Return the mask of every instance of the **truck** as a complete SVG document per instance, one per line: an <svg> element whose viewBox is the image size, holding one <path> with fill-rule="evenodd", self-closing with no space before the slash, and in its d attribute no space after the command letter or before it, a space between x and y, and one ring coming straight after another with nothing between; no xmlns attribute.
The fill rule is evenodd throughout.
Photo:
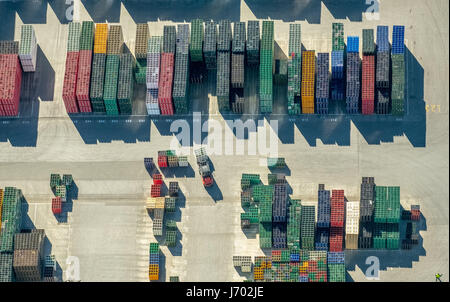
<svg viewBox="0 0 450 302"><path fill-rule="evenodd" d="M198 166L199 166L199 173L202 178L202 181L205 188L210 187L214 184L214 180L210 167L209 163L209 159L204 148L202 146L202 148L195 150L195 154Z"/></svg>

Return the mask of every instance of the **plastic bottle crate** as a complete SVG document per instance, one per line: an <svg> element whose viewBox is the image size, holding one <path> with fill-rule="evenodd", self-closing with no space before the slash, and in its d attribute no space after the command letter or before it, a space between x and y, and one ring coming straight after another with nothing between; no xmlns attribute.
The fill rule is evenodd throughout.
<svg viewBox="0 0 450 302"><path fill-rule="evenodd" d="M274 187L273 204L273 208L272 212L273 222L286 222L287 216L287 196L286 185L282 184L275 184Z"/></svg>
<svg viewBox="0 0 450 302"><path fill-rule="evenodd" d="M301 24L296 23L298 24L290 24L289 27L289 38L288 53L289 55L296 54L301 55L302 50L301 45Z"/></svg>
<svg viewBox="0 0 450 302"><path fill-rule="evenodd" d="M272 203L273 195L273 186L267 185L255 185L253 188L252 193L252 197L254 202L268 202Z"/></svg>
<svg viewBox="0 0 450 302"><path fill-rule="evenodd" d="M159 280L159 265L152 264L150 265L149 266L149 279L150 281L154 281Z"/></svg>
<svg viewBox="0 0 450 302"><path fill-rule="evenodd" d="M92 67L90 87L90 96L93 113L105 113L106 111L103 99L103 91L105 75L106 65L106 54L100 53L94 53L92 63Z"/></svg>
<svg viewBox="0 0 450 302"><path fill-rule="evenodd" d="M147 64L147 60L146 58L144 59L137 59L136 62L136 66L134 72L134 76L137 84L146 84L146 78Z"/></svg>
<svg viewBox="0 0 450 302"><path fill-rule="evenodd" d="M55 196L60 197L62 202L64 202L66 201L66 197L67 193L66 186L62 185L58 185L60 186L56 186L55 191Z"/></svg>
<svg viewBox="0 0 450 302"><path fill-rule="evenodd" d="M272 203L263 202L259 204L258 210L259 208L259 218L261 222L272 222L272 218L273 212Z"/></svg>
<svg viewBox="0 0 450 302"><path fill-rule="evenodd" d="M118 55L107 55L106 60L105 77L103 95L105 106L106 111L107 115L119 115L119 110L117 104L117 92L119 72L120 56Z"/></svg>
<svg viewBox="0 0 450 302"><path fill-rule="evenodd" d="M199 19L195 19L191 21L191 42L189 46L190 47L191 61L194 62L202 62L203 60L203 49L204 29L203 20Z"/></svg>
<svg viewBox="0 0 450 302"><path fill-rule="evenodd" d="M158 101L160 109L162 115L173 115L174 111L172 97L173 78L174 72L174 53L162 53L161 58L161 65L159 83L158 97Z"/></svg>
<svg viewBox="0 0 450 302"><path fill-rule="evenodd" d="M363 44L362 51L363 49L363 54L368 55L373 55L375 52L374 34L374 30L372 29L364 29L362 30L363 40Z"/></svg>
<svg viewBox="0 0 450 302"><path fill-rule="evenodd" d="M145 59L147 55L147 51L148 41L150 35L149 32L149 28L147 23L140 23L136 24L137 27L136 32L135 49L135 53L136 59Z"/></svg>
<svg viewBox="0 0 450 302"><path fill-rule="evenodd" d="M344 34L344 27L342 23L333 23L332 26L332 50L335 51L342 51L345 49Z"/></svg>
<svg viewBox="0 0 450 302"><path fill-rule="evenodd" d="M345 282L345 265L343 264L328 264L328 282Z"/></svg>
<svg viewBox="0 0 450 302"><path fill-rule="evenodd" d="M50 177L50 187L51 189L55 189L56 187L57 186L61 185L62 179L61 181L61 176L58 174L51 174Z"/></svg>
<svg viewBox="0 0 450 302"><path fill-rule="evenodd" d="M343 79L344 77L344 51L332 51L331 54L332 77L332 79Z"/></svg>
<svg viewBox="0 0 450 302"><path fill-rule="evenodd" d="M246 33L245 22L234 22L234 26L232 44L232 52L235 53L242 53L242 55L245 51Z"/></svg>
<svg viewBox="0 0 450 302"><path fill-rule="evenodd" d="M153 235L156 236L162 236L163 232L162 231L162 219L155 219L157 218L153 219Z"/></svg>
<svg viewBox="0 0 450 302"><path fill-rule="evenodd" d="M362 114L374 114L375 90L375 57L372 55L364 55L362 63Z"/></svg>
<svg viewBox="0 0 450 302"><path fill-rule="evenodd" d="M328 190L322 190L318 191L318 210L317 227L325 227L325 228L330 226L330 215L331 211L330 196L330 191Z"/></svg>
<svg viewBox="0 0 450 302"><path fill-rule="evenodd" d="M24 72L34 72L36 69L37 44L35 33L32 25L21 25L21 34L20 43L18 51L19 58Z"/></svg>
<svg viewBox="0 0 450 302"><path fill-rule="evenodd" d="M300 227L301 233L301 238L308 237L313 237L314 240L315 215L315 207L313 206L302 206L301 215L301 229Z"/></svg>
<svg viewBox="0 0 450 302"><path fill-rule="evenodd" d="M389 89L383 89L377 88L376 91L376 110L377 114L389 114L390 112L390 100Z"/></svg>
<svg viewBox="0 0 450 302"><path fill-rule="evenodd" d="M176 231L166 231L165 236L166 234L165 240L166 246L171 247L177 246L176 245Z"/></svg>
<svg viewBox="0 0 450 302"><path fill-rule="evenodd" d="M159 264L159 254L150 254L149 257L149 264Z"/></svg>
<svg viewBox="0 0 450 302"><path fill-rule="evenodd" d="M244 86L244 54L242 53L232 53L231 58L231 86L234 88L243 88Z"/></svg>
<svg viewBox="0 0 450 302"><path fill-rule="evenodd" d="M77 79L76 94L78 105L80 112L92 112L89 95L90 91L91 68L92 60L92 50L80 50Z"/></svg>
<svg viewBox="0 0 450 302"><path fill-rule="evenodd" d="M316 103L317 113L322 114L328 114L329 85L329 53L319 53L317 59L317 68L316 91Z"/></svg>
<svg viewBox="0 0 450 302"><path fill-rule="evenodd" d="M273 223L272 228L272 246L275 248L281 248L285 249L287 247L286 244L286 224L284 223ZM287 261L289 261L289 253L287 250ZM282 262L283 260L283 253L282 255Z"/></svg>
<svg viewBox="0 0 450 302"><path fill-rule="evenodd" d="M161 57L159 53L149 53L147 56L147 60L146 81L146 85L147 89L158 89L160 75Z"/></svg>
<svg viewBox="0 0 450 302"><path fill-rule="evenodd" d="M175 108L175 112L179 114L185 114L189 112L189 100L188 96L189 82L189 26L186 24L182 25L178 25L177 41L176 46L175 68L174 75L173 93L173 97Z"/></svg>
<svg viewBox="0 0 450 302"><path fill-rule="evenodd" d="M392 62L392 83L391 92L392 106L391 113L394 115L404 115L404 108L405 86L405 63L403 54L394 54L391 56Z"/></svg>
<svg viewBox="0 0 450 302"><path fill-rule="evenodd" d="M392 54L404 54L405 50L404 41L404 35L405 27L403 26L395 25L393 26L392 45Z"/></svg>
<svg viewBox="0 0 450 302"><path fill-rule="evenodd" d="M329 241L330 239L329 246L329 250L333 252L339 252L343 250L343 228L341 227L333 227L333 225L330 229L330 236Z"/></svg>
<svg viewBox="0 0 450 302"><path fill-rule="evenodd" d="M376 249L385 249L386 247L387 232L386 231L386 223L376 223L374 224L373 241L373 248Z"/></svg>
<svg viewBox="0 0 450 302"><path fill-rule="evenodd" d="M19 52L19 42L17 41L0 41L0 54L18 54Z"/></svg>
<svg viewBox="0 0 450 302"><path fill-rule="evenodd" d="M162 180L162 175L158 173L156 174L155 174L152 176L153 180L153 184L155 184L162 185L163 181Z"/></svg>
<svg viewBox="0 0 450 302"><path fill-rule="evenodd" d="M327 228L317 228L316 233L315 249L317 250L326 251L328 250L329 234L329 229Z"/></svg>
<svg viewBox="0 0 450 302"><path fill-rule="evenodd" d="M160 253L159 248L159 244L157 243L150 243L149 248L149 253L152 254L158 254Z"/></svg>
<svg viewBox="0 0 450 302"><path fill-rule="evenodd" d="M118 55L122 53L124 41L123 36L122 29L121 25L111 25L108 33L107 48L107 55Z"/></svg>
<svg viewBox="0 0 450 302"><path fill-rule="evenodd" d="M259 227L260 247L263 248L271 248L272 246L272 224L270 223L259 223Z"/></svg>
<svg viewBox="0 0 450 302"><path fill-rule="evenodd" d="M372 247L373 223L371 222L363 222L360 224L359 243L359 248L363 249L367 249Z"/></svg>
<svg viewBox="0 0 450 302"><path fill-rule="evenodd" d="M179 193L179 189L178 182L169 182L169 196L173 197L177 197Z"/></svg>
<svg viewBox="0 0 450 302"><path fill-rule="evenodd" d="M259 63L259 54L260 38L260 34L259 21L250 20L247 24L248 25L247 30L247 42L246 47L247 59L247 63L250 65L254 65Z"/></svg>
<svg viewBox="0 0 450 302"><path fill-rule="evenodd" d="M346 234L345 239L345 247L346 249L350 249L354 250L358 249L358 246L359 238L358 234Z"/></svg>
<svg viewBox="0 0 450 302"><path fill-rule="evenodd" d="M388 34L389 28L388 26L377 26L377 35L376 39L377 47L377 52L389 52L390 49L389 42Z"/></svg>
<svg viewBox="0 0 450 302"><path fill-rule="evenodd" d="M386 52L379 52L381 51L377 52L376 69L376 87L381 88L389 88L390 82L389 83L390 71L390 57L389 52L385 51Z"/></svg>
<svg viewBox="0 0 450 302"><path fill-rule="evenodd" d="M348 36L347 39L347 53L358 53L359 51L359 37L357 36Z"/></svg>
<svg viewBox="0 0 450 302"><path fill-rule="evenodd" d="M174 220L168 219L170 220L166 220L165 227L166 225L167 230L177 230L177 228L176 221Z"/></svg>
<svg viewBox="0 0 450 302"><path fill-rule="evenodd" d="M399 223L401 214L400 211L400 187L388 187L388 197L386 205L386 222L389 223Z"/></svg>
<svg viewBox="0 0 450 302"><path fill-rule="evenodd" d="M217 30L217 26L214 22L210 21L205 23L205 39L203 47L203 53L205 61L206 68L209 69L216 69L217 67L216 63L217 37L218 35Z"/></svg>
<svg viewBox="0 0 450 302"><path fill-rule="evenodd" d="M216 95L219 97L218 102L219 110L230 110L229 98L230 88L230 52L221 52L223 51L217 53L217 80Z"/></svg>
<svg viewBox="0 0 450 302"><path fill-rule="evenodd" d="M217 50L218 52L223 51L228 52L232 49L230 49L232 37L231 23L230 20L220 20L219 23L219 29L217 41Z"/></svg>
<svg viewBox="0 0 450 302"><path fill-rule="evenodd" d="M64 79L63 86L63 93L62 97L66 108L67 113L78 113L79 111L76 99L76 83L78 70L78 66L79 52L68 52L66 59Z"/></svg>
<svg viewBox="0 0 450 302"><path fill-rule="evenodd" d="M330 223L331 227L343 227L344 225L345 200L344 199L344 190L332 190L331 201Z"/></svg>
<svg viewBox="0 0 450 302"><path fill-rule="evenodd" d="M19 111L20 96L21 90L22 75L22 71L19 60L17 54L0 54L0 77L2 80L0 83L0 114L4 116L14 116L18 115Z"/></svg>
<svg viewBox="0 0 450 302"><path fill-rule="evenodd" d="M61 214L62 210L62 205L61 198L59 197L54 197L56 198L52 198L52 210L53 214L58 215L56 214Z"/></svg>
<svg viewBox="0 0 450 302"><path fill-rule="evenodd" d="M161 185L152 184L151 187L151 197L160 197L161 195Z"/></svg>
<svg viewBox="0 0 450 302"><path fill-rule="evenodd" d="M383 186L376 186L375 189L375 197L374 218L374 222L379 223L384 223L386 222L387 210L387 187Z"/></svg>
<svg viewBox="0 0 450 302"><path fill-rule="evenodd" d="M81 23L77 22L69 22L68 27L68 35L67 52L78 52L80 49L80 43L81 27Z"/></svg>
<svg viewBox="0 0 450 302"><path fill-rule="evenodd" d="M107 23L104 23L100 24L96 24L95 26L94 47L94 54L105 54L106 56L107 51L107 47L108 29L108 25Z"/></svg>
<svg viewBox="0 0 450 302"><path fill-rule="evenodd" d="M389 249L400 249L400 245L399 224L397 223L389 223L387 224L386 233L386 238L387 236L386 243L386 248Z"/></svg>
<svg viewBox="0 0 450 302"><path fill-rule="evenodd" d="M132 104L134 88L134 84L133 71L135 67L135 61L132 53L120 54L120 63L118 79L117 97L118 101L120 114L126 114L131 115L132 111Z"/></svg>
<svg viewBox="0 0 450 302"><path fill-rule="evenodd" d="M93 50L94 36L94 22L90 21L83 21L81 26L80 43L79 42L80 51L85 50Z"/></svg>
<svg viewBox="0 0 450 302"><path fill-rule="evenodd" d="M327 252L327 263L330 264L345 264L345 252Z"/></svg>
<svg viewBox="0 0 450 302"><path fill-rule="evenodd" d="M359 55L358 53L347 53L347 79L346 98L359 98L360 94L360 64L361 66Z"/></svg>
<svg viewBox="0 0 450 302"><path fill-rule="evenodd" d="M251 192L249 191L242 191L241 194L241 205L242 207L246 207L250 206L251 202Z"/></svg>

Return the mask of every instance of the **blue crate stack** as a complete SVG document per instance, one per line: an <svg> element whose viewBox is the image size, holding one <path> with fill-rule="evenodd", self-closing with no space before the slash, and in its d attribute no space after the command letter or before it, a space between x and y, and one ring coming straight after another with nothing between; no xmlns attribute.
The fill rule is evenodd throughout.
<svg viewBox="0 0 450 302"><path fill-rule="evenodd" d="M316 106L318 114L328 114L329 92L329 53L318 53L317 60L317 68L316 91Z"/></svg>
<svg viewBox="0 0 450 302"><path fill-rule="evenodd" d="M317 228L316 234L315 245L315 249L317 250L324 251L328 251L329 235L329 228Z"/></svg>
<svg viewBox="0 0 450 302"><path fill-rule="evenodd" d="M376 49L377 49L376 58L376 94L375 92L376 101L375 112L381 115L389 113L390 101L390 55L389 32L389 26L377 26Z"/></svg>
<svg viewBox="0 0 450 302"><path fill-rule="evenodd" d="M347 53L358 53L359 51L359 37L357 36L348 36L347 39Z"/></svg>
<svg viewBox="0 0 450 302"><path fill-rule="evenodd" d="M332 51L331 54L332 76L331 85L331 99L335 101L342 100L344 99L345 86L344 77L344 51L340 50L336 51Z"/></svg>
<svg viewBox="0 0 450 302"><path fill-rule="evenodd" d="M273 223L272 228L272 244L273 248L278 249L283 249L287 248L287 227L286 223Z"/></svg>
<svg viewBox="0 0 450 302"><path fill-rule="evenodd" d="M278 222L286 224L287 222L287 196L286 185L284 184L275 184L274 187L273 203L272 214L272 220L274 223Z"/></svg>
<svg viewBox="0 0 450 302"><path fill-rule="evenodd" d="M393 28L392 52L392 54L404 54L405 50L404 41L404 35L405 27L403 26L394 25Z"/></svg>
<svg viewBox="0 0 450 302"><path fill-rule="evenodd" d="M389 27L387 26L377 26L377 31L376 42L377 50L378 52L382 52L389 51L389 41L388 37Z"/></svg>

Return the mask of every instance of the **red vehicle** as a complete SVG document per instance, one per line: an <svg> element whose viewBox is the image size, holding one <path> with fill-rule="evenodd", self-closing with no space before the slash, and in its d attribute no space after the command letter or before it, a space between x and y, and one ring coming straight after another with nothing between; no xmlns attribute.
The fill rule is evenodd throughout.
<svg viewBox="0 0 450 302"><path fill-rule="evenodd" d="M202 180L204 187L211 187L214 183L214 179L212 174L210 168L208 160L209 160L203 147L200 149L196 150L195 153L197 159L197 163L199 167L199 173L202 178Z"/></svg>

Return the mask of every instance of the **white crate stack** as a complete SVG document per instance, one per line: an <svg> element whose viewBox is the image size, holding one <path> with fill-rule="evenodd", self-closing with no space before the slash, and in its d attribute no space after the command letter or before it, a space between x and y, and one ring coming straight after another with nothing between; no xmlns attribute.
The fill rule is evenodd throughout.
<svg viewBox="0 0 450 302"><path fill-rule="evenodd" d="M358 249L359 220L360 216L360 202L346 202L346 216L345 231L346 235L345 239L346 245L346 249Z"/></svg>
<svg viewBox="0 0 450 302"><path fill-rule="evenodd" d="M147 62L146 79L146 85L147 89L146 98L146 105L147 111L149 115L160 115L160 111L158 101L159 71L160 73L160 60L162 41L162 36L154 36L149 39L148 44Z"/></svg>
<svg viewBox="0 0 450 302"><path fill-rule="evenodd" d="M37 39L33 27L30 25L22 25L21 30L21 37L19 49L19 58L24 72L36 72L37 43Z"/></svg>

